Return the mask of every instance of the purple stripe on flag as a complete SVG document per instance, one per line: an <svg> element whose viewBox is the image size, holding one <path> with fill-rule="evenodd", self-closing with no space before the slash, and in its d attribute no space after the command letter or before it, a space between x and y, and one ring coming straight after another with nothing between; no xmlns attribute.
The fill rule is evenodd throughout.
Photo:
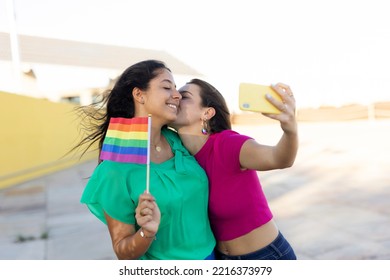
<svg viewBox="0 0 390 280"><path fill-rule="evenodd" d="M132 163L145 164L147 163L147 156L145 155L122 154L113 153L111 152L101 151L100 158L103 160L108 160L112 161L128 163L130 162Z"/></svg>

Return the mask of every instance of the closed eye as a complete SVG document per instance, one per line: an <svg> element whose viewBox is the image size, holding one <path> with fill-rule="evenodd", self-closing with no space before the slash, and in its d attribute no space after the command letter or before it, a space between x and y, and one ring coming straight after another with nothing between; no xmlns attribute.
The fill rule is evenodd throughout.
<svg viewBox="0 0 390 280"><path fill-rule="evenodd" d="M186 99L190 97L189 93L185 91L180 92L181 96L182 94L182 99Z"/></svg>

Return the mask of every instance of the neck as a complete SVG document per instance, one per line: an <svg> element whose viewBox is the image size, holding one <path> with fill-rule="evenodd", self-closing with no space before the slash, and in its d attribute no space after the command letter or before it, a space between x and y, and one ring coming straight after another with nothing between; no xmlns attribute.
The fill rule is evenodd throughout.
<svg viewBox="0 0 390 280"><path fill-rule="evenodd" d="M152 145L158 145L161 141L161 126L154 126L152 123L151 132L150 141Z"/></svg>
<svg viewBox="0 0 390 280"><path fill-rule="evenodd" d="M151 131L150 140L150 141L153 145L158 144L161 140L161 131L162 127L167 123L162 122L159 118L155 117L152 116L151 123L152 123L150 131ZM136 107L136 112L134 117L146 117L149 115L145 112L140 112Z"/></svg>
<svg viewBox="0 0 390 280"><path fill-rule="evenodd" d="M195 155L204 145L209 137L209 135L204 135L199 131L200 132L196 132L189 130L184 129L186 128L179 128L178 133L183 143L183 144L192 155Z"/></svg>

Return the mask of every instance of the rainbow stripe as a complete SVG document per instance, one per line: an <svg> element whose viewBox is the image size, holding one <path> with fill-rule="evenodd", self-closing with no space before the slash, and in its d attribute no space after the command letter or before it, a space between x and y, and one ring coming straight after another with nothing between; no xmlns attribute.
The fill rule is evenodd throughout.
<svg viewBox="0 0 390 280"><path fill-rule="evenodd" d="M132 163L147 164L148 134L148 117L138 117L136 118L111 118L109 125L103 144L100 156L100 160L107 160L119 162Z"/></svg>

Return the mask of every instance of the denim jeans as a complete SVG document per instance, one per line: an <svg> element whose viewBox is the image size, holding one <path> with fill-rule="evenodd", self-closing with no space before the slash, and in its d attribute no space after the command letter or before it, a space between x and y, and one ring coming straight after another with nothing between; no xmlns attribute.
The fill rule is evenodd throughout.
<svg viewBox="0 0 390 280"><path fill-rule="evenodd" d="M271 243L265 247L254 252L242 255L234 256L226 255L216 250L216 259L223 260L296 260L297 258L292 247L279 231L277 238Z"/></svg>
<svg viewBox="0 0 390 280"><path fill-rule="evenodd" d="M210 255L205 258L205 260L215 260L215 252L213 251Z"/></svg>

